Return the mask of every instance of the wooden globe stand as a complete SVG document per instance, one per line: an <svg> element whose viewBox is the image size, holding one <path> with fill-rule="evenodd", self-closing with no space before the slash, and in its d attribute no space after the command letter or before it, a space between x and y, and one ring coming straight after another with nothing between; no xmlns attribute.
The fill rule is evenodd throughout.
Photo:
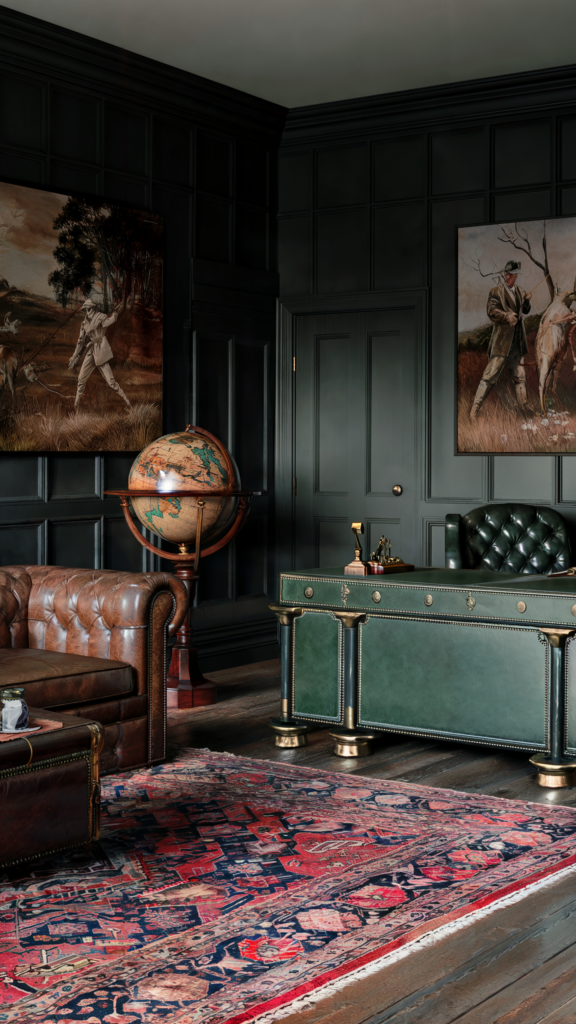
<svg viewBox="0 0 576 1024"><path fill-rule="evenodd" d="M191 615L199 577L200 559L218 551L231 541L239 531L248 514L251 498L256 492L231 488L210 490L191 489L160 491L156 489L112 490L103 492L107 495L120 497L122 509L129 529L141 545L158 556L174 563L174 575L181 580L186 589L188 597L188 608L184 619L176 635L167 680L167 707L188 708L217 703L216 685L203 677L198 664L198 653L193 641ZM130 511L130 499L140 497L170 498L196 498L198 508L195 547L191 552L187 544L178 544L179 554L162 550L146 540L133 521ZM239 504L233 523L222 538L202 551L201 543L203 514L206 500L218 497L239 498ZM228 480L234 480L234 467L227 451L214 436L199 427L189 429L215 442L227 462Z"/></svg>

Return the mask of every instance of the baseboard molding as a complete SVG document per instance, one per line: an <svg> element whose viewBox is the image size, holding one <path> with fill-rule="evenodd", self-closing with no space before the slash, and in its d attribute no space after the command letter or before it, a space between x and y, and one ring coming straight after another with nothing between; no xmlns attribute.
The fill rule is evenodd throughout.
<svg viewBox="0 0 576 1024"><path fill-rule="evenodd" d="M194 640L199 652L199 659L202 672L247 664L270 659L279 656L276 620L268 618L239 625L233 625L201 630L194 633Z"/></svg>

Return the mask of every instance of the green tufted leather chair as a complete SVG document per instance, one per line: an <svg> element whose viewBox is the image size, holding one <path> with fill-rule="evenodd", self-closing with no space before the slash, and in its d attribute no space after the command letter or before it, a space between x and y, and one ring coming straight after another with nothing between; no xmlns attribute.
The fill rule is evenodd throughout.
<svg viewBox="0 0 576 1024"><path fill-rule="evenodd" d="M483 505L463 516L456 514L447 514L445 524L445 567L456 569L477 569L524 574L546 574L563 570L571 566L569 543L565 519L553 508L516 503Z"/></svg>

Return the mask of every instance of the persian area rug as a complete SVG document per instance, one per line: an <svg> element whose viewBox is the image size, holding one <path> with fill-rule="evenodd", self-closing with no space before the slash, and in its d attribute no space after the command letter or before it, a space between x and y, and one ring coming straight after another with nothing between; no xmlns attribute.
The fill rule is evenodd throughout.
<svg viewBox="0 0 576 1024"><path fill-rule="evenodd" d="M569 808L515 802L396 782L378 780L192 750L177 763L106 780L102 838L93 850L13 873L1 883L2 1022L65 1024L242 1024L250 1021L271 1022L350 979L405 953L412 943L424 943L546 883L576 863L576 812Z"/></svg>

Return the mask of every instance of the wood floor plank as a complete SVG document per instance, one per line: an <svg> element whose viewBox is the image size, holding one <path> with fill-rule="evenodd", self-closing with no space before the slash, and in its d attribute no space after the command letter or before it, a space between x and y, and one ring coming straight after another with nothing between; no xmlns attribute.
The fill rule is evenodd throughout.
<svg viewBox="0 0 576 1024"><path fill-rule="evenodd" d="M534 893L530 897L498 912L364 979L345 986L343 990L300 1013L283 1018L284 1024L465 1024L576 1024L576 875ZM350 774L359 777L400 780L442 788L545 804L576 806L576 789L548 790L538 786L528 754L393 734L377 736L370 758L338 758L327 728L311 730L306 748L277 749L267 720L279 712L279 665L275 662L210 673L219 690L219 703L209 707L169 712L169 749L173 757L184 747L205 747L254 758Z"/></svg>

